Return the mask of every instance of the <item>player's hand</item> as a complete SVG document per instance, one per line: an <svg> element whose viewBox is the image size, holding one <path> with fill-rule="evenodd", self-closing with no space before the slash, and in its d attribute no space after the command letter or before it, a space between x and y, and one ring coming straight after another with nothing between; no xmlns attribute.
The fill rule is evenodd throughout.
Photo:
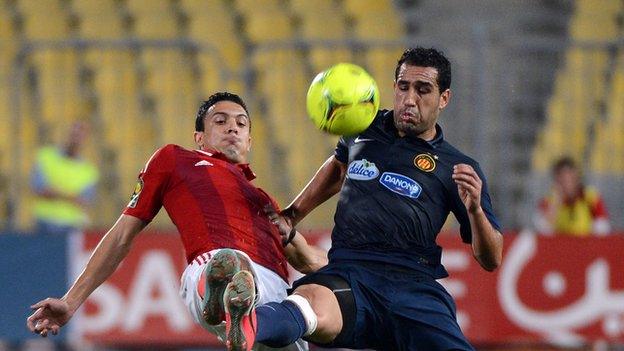
<svg viewBox="0 0 624 351"><path fill-rule="evenodd" d="M277 212L275 208L271 205L267 205L264 209L265 213L273 225L274 224L276 226L279 232L282 239L282 244L287 244L287 242L293 227L291 224L291 219Z"/></svg>
<svg viewBox="0 0 624 351"><path fill-rule="evenodd" d="M481 197L482 181L474 169L470 165L464 164L456 164L453 168L452 178L457 185L459 195L468 212L475 213L481 209L480 200L481 202Z"/></svg>
<svg viewBox="0 0 624 351"><path fill-rule="evenodd" d="M72 317L73 313L66 302L62 300L54 298L47 298L31 306L31 309L36 310L27 320L27 326L31 331L44 337L46 337L50 332L55 335L59 332L60 328L66 324Z"/></svg>

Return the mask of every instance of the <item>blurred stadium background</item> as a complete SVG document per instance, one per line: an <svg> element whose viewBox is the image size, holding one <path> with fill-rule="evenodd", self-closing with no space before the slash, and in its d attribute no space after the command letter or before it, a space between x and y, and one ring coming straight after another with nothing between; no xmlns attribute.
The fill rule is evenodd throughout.
<svg viewBox="0 0 624 351"><path fill-rule="evenodd" d="M530 227L536 199L548 189L550 162L563 155L570 155L581 164L587 179L602 191L615 229L624 227L624 39L624 0L44 0L0 0L0 198L0 230L9 233L28 233L32 228L32 195L28 181L36 149L47 142L58 142L73 120L87 120L92 128L84 157L97 163L102 173L90 229L97 232L112 224L129 199L139 170L155 149L170 142L191 148L195 113L201 100L219 89L237 92L248 102L253 122L252 166L258 175L258 184L285 204L300 189L332 151L336 139L315 130L305 115L305 94L313 75L336 62L348 61L364 66L380 86L383 107L392 108L392 78L397 59L407 45L433 46L443 50L453 63L452 101L440 119L448 140L480 161L489 181L495 207L506 231L517 231ZM310 232L330 229L334 201L314 212L303 225ZM150 227L163 232L173 228L163 212ZM2 289L6 291L10 283L3 278Z"/></svg>

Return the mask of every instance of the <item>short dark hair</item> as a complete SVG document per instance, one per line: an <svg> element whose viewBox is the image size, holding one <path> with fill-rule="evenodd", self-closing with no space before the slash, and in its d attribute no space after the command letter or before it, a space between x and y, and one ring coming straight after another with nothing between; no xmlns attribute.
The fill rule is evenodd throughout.
<svg viewBox="0 0 624 351"><path fill-rule="evenodd" d="M218 92L213 94L206 100L202 102L196 115L195 126L195 131L201 132L204 131L204 118L209 108L217 103L221 101L230 101L235 103L241 106L249 117L249 112L244 102L241 97L236 94L228 92ZM251 120L250 125L251 127Z"/></svg>
<svg viewBox="0 0 624 351"><path fill-rule="evenodd" d="M553 175L557 174L562 170L567 168L572 169L577 169L577 167L576 163L572 157L568 156L564 156L556 160L557 161L553 164L552 171Z"/></svg>
<svg viewBox="0 0 624 351"><path fill-rule="evenodd" d="M395 71L395 81L397 80L400 68L403 63L413 66L426 67L435 67L438 73L437 80L440 92L441 93L450 88L451 84L451 64L441 51L439 51L434 48L415 47L406 49L397 63Z"/></svg>

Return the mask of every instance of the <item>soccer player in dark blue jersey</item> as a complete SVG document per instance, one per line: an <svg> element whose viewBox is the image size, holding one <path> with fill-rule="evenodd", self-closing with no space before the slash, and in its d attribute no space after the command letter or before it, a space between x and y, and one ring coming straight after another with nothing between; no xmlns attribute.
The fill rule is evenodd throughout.
<svg viewBox="0 0 624 351"><path fill-rule="evenodd" d="M450 101L451 68L448 59L437 50L417 47L404 52L396 67L394 89L394 110L380 110L369 128L357 136L341 138L334 154L323 165L304 189L280 216L272 214L283 236L312 210L339 191L340 197L336 211L328 266L293 283L294 292L283 302L266 304L249 311L242 320L229 323L230 330L255 338L258 343L274 347L286 345L302 337L323 347L368 348L382 350L472 350L456 320L456 308L453 299L436 280L449 275L441 263L441 248L436 243L436 238L450 212L458 219L462 241L471 245L475 259L486 271L493 271L501 264L503 240L493 211L484 176L477 162L447 143L437 122L440 113ZM235 307L242 293L228 290L224 303Z"/></svg>

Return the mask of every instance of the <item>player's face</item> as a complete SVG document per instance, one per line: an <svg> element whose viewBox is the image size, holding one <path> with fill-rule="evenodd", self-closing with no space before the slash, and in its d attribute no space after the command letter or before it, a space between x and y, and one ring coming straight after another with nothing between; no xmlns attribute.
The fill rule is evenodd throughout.
<svg viewBox="0 0 624 351"><path fill-rule="evenodd" d="M574 198L577 194L581 185L581 181L579 173L575 168L565 167L558 171L555 179L560 191L564 198L569 199Z"/></svg>
<svg viewBox="0 0 624 351"><path fill-rule="evenodd" d="M208 149L212 148L224 154L231 161L235 163L245 163L251 146L250 127L250 121L248 116L243 107L236 103L229 101L220 101L209 108L204 119L204 132L195 132L195 141L201 149Z"/></svg>
<svg viewBox="0 0 624 351"><path fill-rule="evenodd" d="M435 137L435 126L439 113L445 108L449 101L450 97L450 89L440 93L437 81L438 72L436 68L430 67L424 67L408 65L404 63L399 69L397 79L394 84L394 122L400 136L408 135L422 138L429 141Z"/></svg>
<svg viewBox="0 0 624 351"><path fill-rule="evenodd" d="M73 157L78 155L81 147L86 139L88 130L86 124L82 122L75 122L71 127L65 147L65 151L69 155Z"/></svg>

